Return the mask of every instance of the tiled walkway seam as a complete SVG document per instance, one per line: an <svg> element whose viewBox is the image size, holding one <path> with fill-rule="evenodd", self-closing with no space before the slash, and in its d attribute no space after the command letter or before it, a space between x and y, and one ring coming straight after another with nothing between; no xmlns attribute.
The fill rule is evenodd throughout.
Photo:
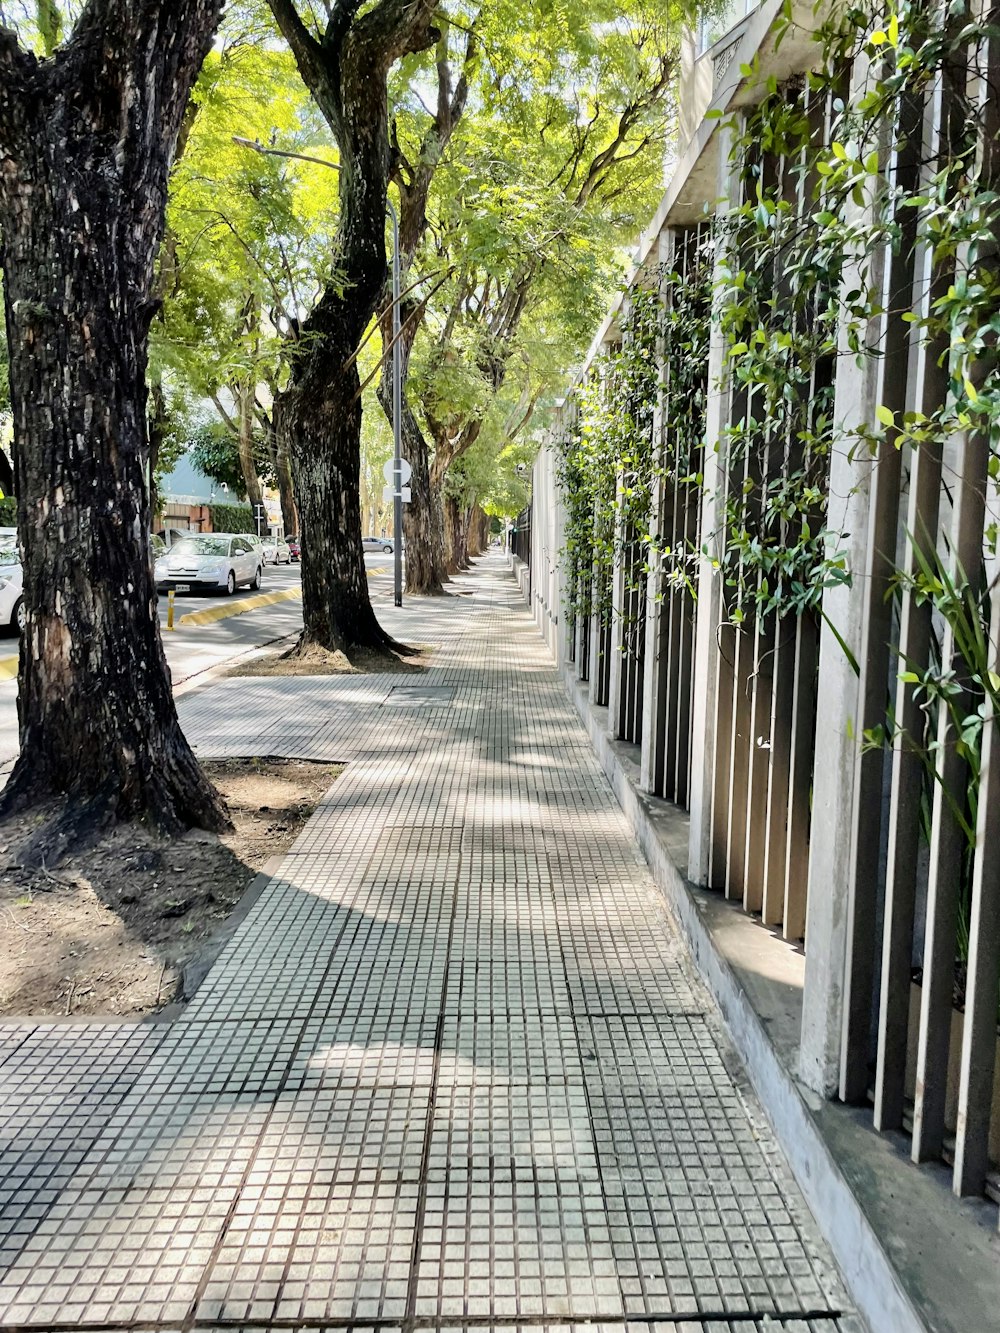
<svg viewBox="0 0 1000 1333"><path fill-rule="evenodd" d="M698 1333L855 1333L850 1303L761 1116L737 1079L719 1025L513 583L496 561L460 583L461 595L421 608L411 638L440 645L425 676L224 681L182 700L183 723L203 754L285 754L350 762L181 1018L170 1025L0 1025L0 1327L186 1330L572 1328Z"/></svg>

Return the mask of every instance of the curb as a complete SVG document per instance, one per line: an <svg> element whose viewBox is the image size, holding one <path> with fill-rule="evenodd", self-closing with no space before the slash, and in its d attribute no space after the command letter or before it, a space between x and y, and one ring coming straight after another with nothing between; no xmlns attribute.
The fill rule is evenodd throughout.
<svg viewBox="0 0 1000 1333"><path fill-rule="evenodd" d="M0 680L14 679L18 676L19 655L17 654L10 657L0 659Z"/></svg>
<svg viewBox="0 0 1000 1333"><path fill-rule="evenodd" d="M202 611L186 613L179 618L178 625L190 624L197 625L209 624L269 605L301 598L301 588L293 588L272 593L260 594L235 601L228 601L221 605Z"/></svg>

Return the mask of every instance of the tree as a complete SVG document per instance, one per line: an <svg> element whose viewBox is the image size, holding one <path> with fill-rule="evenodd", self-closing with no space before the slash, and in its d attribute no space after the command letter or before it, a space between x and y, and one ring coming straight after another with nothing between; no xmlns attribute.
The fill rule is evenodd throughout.
<svg viewBox="0 0 1000 1333"><path fill-rule="evenodd" d="M0 26L0 227L27 627L22 639L19 684L20 755L0 803L6 813L60 794L61 812L46 835L54 841L81 835L109 819L147 818L164 831L224 827L227 815L180 731L159 633L149 545L148 442L145 375L156 258L163 232L168 174L190 91L217 24L221 0L87 0L69 35L48 59L39 59L10 27Z"/></svg>
<svg viewBox="0 0 1000 1333"><path fill-rule="evenodd" d="M298 531L289 460L276 441L269 407L282 377L283 351L312 292L328 273L336 190L332 171L251 153L234 142L234 136L261 140L278 133L284 143L312 145L325 129L301 81L289 51L277 43L271 16L265 4L256 13L227 15L219 46L206 61L192 98L198 109L183 160L173 172L168 210L169 242L161 262L165 301L163 321L154 330L154 355L168 377L185 385L194 396L210 400L236 448L242 475L239 491L257 504L265 472L276 475L287 533Z"/></svg>
<svg viewBox="0 0 1000 1333"><path fill-rule="evenodd" d="M275 427L292 458L303 541L302 579L304 628L299 647L349 652L358 646L386 650L396 646L376 620L370 601L362 551L359 494L361 407L357 354L361 340L375 312L386 281L385 213L390 164L387 82L391 67L405 56L431 47L439 35L430 23L436 0L381 0L366 7L361 0L333 0L325 27L317 36L291 0L270 0L271 10L296 59L300 73L332 131L340 152L340 213L334 251L334 274L301 326L290 359L289 380L274 402Z"/></svg>
<svg viewBox="0 0 1000 1333"><path fill-rule="evenodd" d="M434 175L466 109L471 76L477 60L476 11L457 33L459 40L457 60L451 45L457 30L445 21L434 52L434 73L437 93L433 111L425 114L421 97L405 87L408 117L418 125L410 144L401 125L404 108L398 105L393 124L394 179L399 190L400 210L401 291L408 292L400 304L401 422L402 452L411 466L411 501L404 509L404 531L406 542L406 588L410 594L437 595L443 593L442 581L446 578L438 497L431 488L429 446L407 391L411 355L433 287L412 288L409 280L416 254L426 235L429 219L428 210ZM378 393L380 403L391 423L393 391L391 357L385 357ZM392 306L386 300L380 320L383 344L388 347L392 337Z"/></svg>
<svg viewBox="0 0 1000 1333"><path fill-rule="evenodd" d="M403 217L410 215L420 243L414 247L404 358L411 390L404 399L404 432L413 473L407 560L414 559L413 532L444 528L422 543L430 553L444 539L446 571L461 568L466 551L461 501L466 485L445 486L447 471L476 443L525 346L558 378L587 342L620 273L620 237L634 237L651 214L662 187L662 160L671 125L670 96L677 70L683 9L655 0L603 0L579 6L568 23L565 8L541 3L488 0L462 9L462 31L473 35L466 50L450 54L442 40L436 53L437 102L423 105L430 72L398 92L394 141ZM526 425L545 380L535 374L535 385L500 412L515 433ZM421 426L421 417L434 450L432 459ZM432 558L420 549L421 567ZM442 269L449 277L436 291ZM544 325L548 346L536 333Z"/></svg>
<svg viewBox="0 0 1000 1333"><path fill-rule="evenodd" d="M221 486L225 485L234 496L245 501L250 498L246 486L239 445L223 422L213 421L195 427L189 436L187 453L198 471ZM257 433L252 448L255 469L261 480L270 486L276 480L272 463L267 457L263 436Z"/></svg>

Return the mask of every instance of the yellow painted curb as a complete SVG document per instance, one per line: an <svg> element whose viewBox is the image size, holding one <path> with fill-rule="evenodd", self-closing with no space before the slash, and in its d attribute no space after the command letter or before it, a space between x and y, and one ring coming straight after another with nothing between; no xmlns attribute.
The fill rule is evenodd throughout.
<svg viewBox="0 0 1000 1333"><path fill-rule="evenodd" d="M293 588L271 593L264 593L234 601L228 601L202 611L187 613L179 618L178 624L206 625L269 605L301 598L301 588Z"/></svg>
<svg viewBox="0 0 1000 1333"><path fill-rule="evenodd" d="M16 656L0 659L0 679L11 679L16 677L18 673L19 658Z"/></svg>

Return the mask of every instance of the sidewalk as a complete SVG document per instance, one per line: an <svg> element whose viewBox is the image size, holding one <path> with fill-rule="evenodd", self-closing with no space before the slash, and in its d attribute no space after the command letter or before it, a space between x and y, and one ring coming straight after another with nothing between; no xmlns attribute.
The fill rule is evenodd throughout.
<svg viewBox="0 0 1000 1333"><path fill-rule="evenodd" d="M385 614L388 629L440 647L424 676L221 680L181 699L182 720L203 755L278 754L351 761L181 1018L170 1024L0 1024L0 1327L211 1329L571 1328L574 1324L696 1333L797 1333L857 1333L849 1300L755 1105L532 623L499 559L460 583L461 596Z"/></svg>

